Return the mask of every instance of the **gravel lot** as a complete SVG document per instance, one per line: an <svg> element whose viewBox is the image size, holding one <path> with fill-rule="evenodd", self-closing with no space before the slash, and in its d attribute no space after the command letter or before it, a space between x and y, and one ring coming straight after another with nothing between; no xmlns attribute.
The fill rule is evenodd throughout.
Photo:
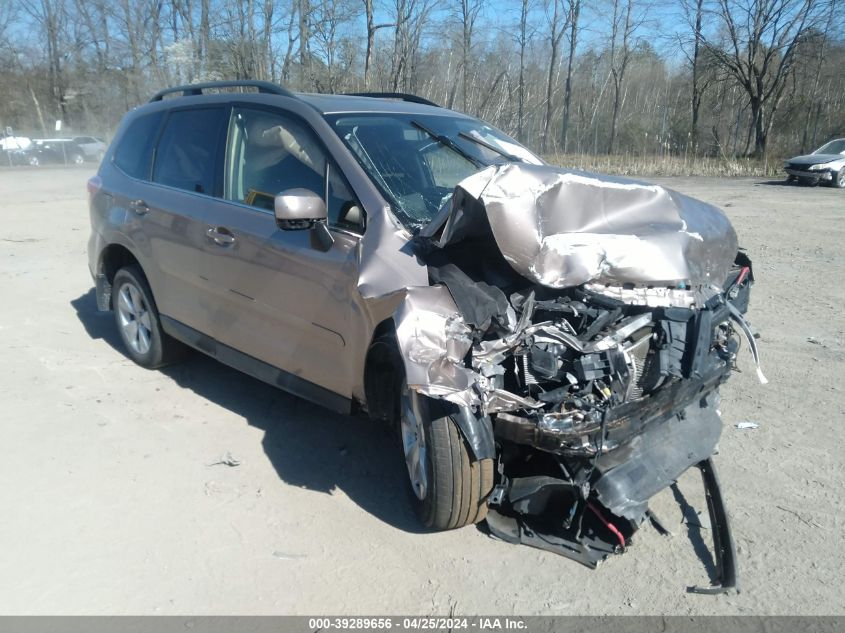
<svg viewBox="0 0 845 633"><path fill-rule="evenodd" d="M661 494L652 506L675 534L667 538L644 526L629 551L591 571L556 555L494 541L474 528L439 534L420 533L405 496L404 467L393 441L367 420L334 415L196 354L184 364L161 371L145 371L124 358L110 314L97 313L85 252L89 228L85 186L90 169L0 170L0 378L2 455L0 459L0 614L292 614L318 613L679 614L845 614L842 570L845 566L844 450L845 446L845 320L845 191L792 186L753 180L661 179L662 183L725 208L756 265L750 322L759 330L767 387L758 384L747 352L739 359L742 369L723 391L724 432L717 461L739 551L742 594L716 597L685 593L688 585L708 582L713 568L708 530L683 522L684 513L670 490ZM706 511L697 473L687 473L679 485L689 518ZM241 462L239 466L211 465L228 452ZM753 431L734 428L741 420L760 423Z"/></svg>

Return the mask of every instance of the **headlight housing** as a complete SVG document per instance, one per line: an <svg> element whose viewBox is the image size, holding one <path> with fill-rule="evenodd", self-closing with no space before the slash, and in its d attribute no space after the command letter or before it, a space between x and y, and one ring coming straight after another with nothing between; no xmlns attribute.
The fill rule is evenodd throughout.
<svg viewBox="0 0 845 633"><path fill-rule="evenodd" d="M814 164L809 167L809 170L813 171L817 170L821 170L826 168L826 164Z"/></svg>

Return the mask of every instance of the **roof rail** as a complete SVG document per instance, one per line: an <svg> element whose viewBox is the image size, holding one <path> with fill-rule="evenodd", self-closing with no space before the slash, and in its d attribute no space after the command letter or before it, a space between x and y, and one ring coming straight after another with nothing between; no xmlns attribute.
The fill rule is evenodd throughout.
<svg viewBox="0 0 845 633"><path fill-rule="evenodd" d="M361 92L359 93L345 93L349 96L356 96L376 98L387 99L392 99L436 107L440 107L438 104L422 97L412 94L392 92Z"/></svg>
<svg viewBox="0 0 845 633"><path fill-rule="evenodd" d="M241 87L250 87L257 88L259 93L272 94L290 97L294 97L293 93L279 85L264 81L252 80L232 80L228 81L216 81L184 85L165 89L158 92L150 99L150 102L161 101L165 95L182 92L182 96L193 96L202 95L204 90L215 89Z"/></svg>

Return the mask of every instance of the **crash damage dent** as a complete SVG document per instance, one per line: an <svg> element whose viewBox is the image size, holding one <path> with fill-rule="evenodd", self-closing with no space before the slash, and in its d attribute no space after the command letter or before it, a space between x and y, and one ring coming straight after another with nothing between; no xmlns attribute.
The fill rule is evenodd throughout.
<svg viewBox="0 0 845 633"><path fill-rule="evenodd" d="M459 241L487 224L506 260L527 279L551 288L565 288L588 282L615 284L690 286L723 283L737 251L736 234L724 214L715 207L659 186L629 180L524 164L509 164L488 168L459 183L452 206L426 228L425 234L433 235L440 230L438 243L441 247Z"/></svg>
<svg viewBox="0 0 845 633"><path fill-rule="evenodd" d="M460 183L440 214L416 236L413 253L426 265L428 286L409 287L393 317L409 389L462 410L461 429L473 447L473 433L495 437L498 475L489 500L488 530L501 539L553 550L592 567L610 553L624 550L633 532L649 517L648 500L692 466L701 467L709 499L721 499L711 461L722 429L717 409L718 388L734 370L741 339L746 340L761 381L765 383L752 330L744 318L753 279L750 260L739 250L733 228L719 209L656 186L535 166L510 164L483 170ZM724 590L737 585L732 552L716 553L728 566L714 585ZM732 543L723 509L713 520L723 543Z"/></svg>
<svg viewBox="0 0 845 633"><path fill-rule="evenodd" d="M429 285L426 268L414 252L407 230L400 225L387 208L383 208L367 217L367 228L360 242L358 268L359 272L358 291L365 300L382 297L413 287Z"/></svg>

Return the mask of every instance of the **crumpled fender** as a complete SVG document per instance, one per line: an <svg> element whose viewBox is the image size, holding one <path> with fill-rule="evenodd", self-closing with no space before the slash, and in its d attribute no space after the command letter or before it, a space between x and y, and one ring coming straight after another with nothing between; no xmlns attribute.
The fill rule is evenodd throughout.
<svg viewBox="0 0 845 633"><path fill-rule="evenodd" d="M483 385L485 378L464 365L464 360L471 347L470 328L466 325L446 286L408 287L404 299L393 315L397 340L404 366L408 387L429 399L430 409L434 417L452 416L468 443L476 459L494 458L495 454L492 424L488 415L482 413L482 398L478 385Z"/></svg>

